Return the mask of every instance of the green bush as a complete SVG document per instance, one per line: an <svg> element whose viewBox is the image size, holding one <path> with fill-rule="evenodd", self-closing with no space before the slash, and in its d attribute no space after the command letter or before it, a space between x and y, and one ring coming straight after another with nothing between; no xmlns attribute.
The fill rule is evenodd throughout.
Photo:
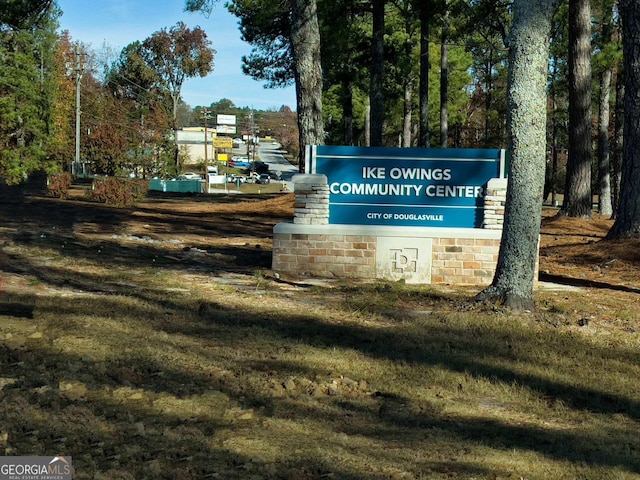
<svg viewBox="0 0 640 480"><path fill-rule="evenodd" d="M47 190L49 195L60 198L65 199L67 198L68 192L71 186L73 178L72 174L68 172L63 172L56 174L51 174L47 176Z"/></svg>
<svg viewBox="0 0 640 480"><path fill-rule="evenodd" d="M91 185L91 189L87 191L88 197L92 200L101 202L111 206L122 207L132 206L146 196L149 186L148 180L108 177L103 178L96 178Z"/></svg>

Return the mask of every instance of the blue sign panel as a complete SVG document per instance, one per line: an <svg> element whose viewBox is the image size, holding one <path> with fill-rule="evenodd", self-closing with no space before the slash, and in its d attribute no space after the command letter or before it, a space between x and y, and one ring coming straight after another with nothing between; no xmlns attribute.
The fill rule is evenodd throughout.
<svg viewBox="0 0 640 480"><path fill-rule="evenodd" d="M410 226L477 228L482 226L485 187L489 179L505 177L504 150L492 149L408 149L373 147L312 146L308 159L307 172L327 175L330 195L329 200L330 217L329 224L344 224Z"/></svg>

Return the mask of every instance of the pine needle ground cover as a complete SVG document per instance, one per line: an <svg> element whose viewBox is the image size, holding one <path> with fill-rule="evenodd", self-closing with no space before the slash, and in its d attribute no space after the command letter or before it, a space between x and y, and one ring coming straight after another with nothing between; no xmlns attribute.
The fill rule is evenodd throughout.
<svg viewBox="0 0 640 480"><path fill-rule="evenodd" d="M131 209L109 208L72 195L66 200L32 196L20 203L0 204L0 455L72 455L77 479L410 479L640 479L640 292L638 243L603 241L611 221L598 217L590 221L556 218L550 210L544 218L536 312L516 316L495 306L472 303L472 288L437 288L381 282L324 281L275 277L270 270L272 225L292 218L292 196L151 197Z"/></svg>

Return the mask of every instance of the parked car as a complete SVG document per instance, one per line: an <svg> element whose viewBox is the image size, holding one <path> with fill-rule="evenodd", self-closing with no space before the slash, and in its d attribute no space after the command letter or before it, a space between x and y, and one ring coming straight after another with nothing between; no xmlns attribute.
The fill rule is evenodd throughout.
<svg viewBox="0 0 640 480"><path fill-rule="evenodd" d="M177 178L180 180L201 180L202 176L199 174L192 172L184 172L186 173L180 174Z"/></svg>
<svg viewBox="0 0 640 480"><path fill-rule="evenodd" d="M261 161L254 161L256 162L252 162L249 166L250 170L259 173L259 174L268 173L269 168L267 164Z"/></svg>
<svg viewBox="0 0 640 480"><path fill-rule="evenodd" d="M250 163L248 159L246 158L238 158L240 159L233 160L235 167L242 168L248 168L250 165Z"/></svg>
<svg viewBox="0 0 640 480"><path fill-rule="evenodd" d="M245 183L247 182L247 178L246 177L242 175L238 175L230 174L231 175L227 175L227 182L230 183L237 183L237 182L241 183Z"/></svg>
<svg viewBox="0 0 640 480"><path fill-rule="evenodd" d="M270 174L261 174L257 177L256 178L255 183L262 184L269 184L271 179L269 175Z"/></svg>

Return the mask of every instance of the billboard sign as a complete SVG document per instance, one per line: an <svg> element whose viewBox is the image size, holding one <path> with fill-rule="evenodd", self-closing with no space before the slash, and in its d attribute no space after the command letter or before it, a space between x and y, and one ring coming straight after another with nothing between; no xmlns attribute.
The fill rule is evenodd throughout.
<svg viewBox="0 0 640 480"><path fill-rule="evenodd" d="M229 149L233 148L233 139L229 137L220 137L218 136L213 138L213 145L217 148Z"/></svg>
<svg viewBox="0 0 640 480"><path fill-rule="evenodd" d="M232 135L236 134L236 126L222 125L218 125L216 128L216 132L219 134L232 134Z"/></svg>
<svg viewBox="0 0 640 480"><path fill-rule="evenodd" d="M327 175L329 190L329 224L338 224L480 228L483 220L484 193L489 178L505 178L505 151L497 149L438 149L367 147L311 146L307 153L307 172Z"/></svg>
<svg viewBox="0 0 640 480"><path fill-rule="evenodd" d="M218 114L216 118L217 125L236 125L236 116L234 115L230 115Z"/></svg>

